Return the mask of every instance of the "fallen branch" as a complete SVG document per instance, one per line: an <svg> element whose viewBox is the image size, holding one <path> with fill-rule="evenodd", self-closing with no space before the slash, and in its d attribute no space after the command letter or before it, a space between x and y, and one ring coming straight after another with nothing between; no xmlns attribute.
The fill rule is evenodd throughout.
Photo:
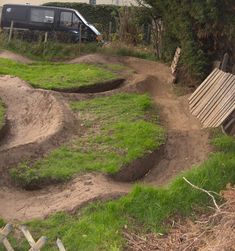
<svg viewBox="0 0 235 251"><path fill-rule="evenodd" d="M188 180L184 177L182 178L190 185L194 188L203 192L204 192L209 195L212 199L215 206L218 211L221 211L220 208L216 202L216 201L213 195L208 191L193 184ZM218 195L217 192L216 194Z"/></svg>

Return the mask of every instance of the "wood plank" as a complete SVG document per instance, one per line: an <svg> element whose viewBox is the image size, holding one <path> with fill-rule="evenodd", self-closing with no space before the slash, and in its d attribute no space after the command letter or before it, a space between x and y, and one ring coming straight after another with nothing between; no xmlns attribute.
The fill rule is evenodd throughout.
<svg viewBox="0 0 235 251"><path fill-rule="evenodd" d="M229 107L229 102L230 104L232 100L232 96L226 96L223 101L223 103L219 104L213 116L210 117L205 121L204 122L205 125L209 125L210 124L214 122L212 121L216 121L220 115L225 110L228 105Z"/></svg>
<svg viewBox="0 0 235 251"><path fill-rule="evenodd" d="M39 251L45 244L47 240L47 237L43 236L35 243L36 244L32 246L29 250L30 251Z"/></svg>
<svg viewBox="0 0 235 251"><path fill-rule="evenodd" d="M66 250L61 240L59 239L57 239L56 243L60 251L66 251Z"/></svg>
<svg viewBox="0 0 235 251"><path fill-rule="evenodd" d="M205 87L208 82L212 80L212 78L213 78L218 74L220 73L220 70L216 68L216 70L215 68L212 72L202 83L194 92L189 98L189 104L192 104L194 100L197 96L197 94L199 94Z"/></svg>
<svg viewBox="0 0 235 251"><path fill-rule="evenodd" d="M222 104L217 108L218 110L216 114L212 117L208 119L208 120L204 122L205 125L209 127L217 124L217 121L221 118L219 117L223 116L223 113L226 112L227 108L231 104L232 104L234 98L232 97L234 96L228 96L230 97L226 97L226 98L223 102L223 106Z"/></svg>
<svg viewBox="0 0 235 251"><path fill-rule="evenodd" d="M222 74L220 78L213 84L212 88L211 88L205 92L204 97L199 101L197 107L196 105L192 111L192 114L196 116L200 113L201 109L203 109L207 103L211 100L216 91L223 83L229 77L225 74Z"/></svg>
<svg viewBox="0 0 235 251"><path fill-rule="evenodd" d="M224 75L224 73L220 71L220 72L213 77L209 83L208 81L208 83L205 87L202 92L199 93L197 97L194 101L190 106L190 110L193 111L200 105L200 100L203 99L204 96L208 93L211 88L213 88L213 86L217 84Z"/></svg>
<svg viewBox="0 0 235 251"><path fill-rule="evenodd" d="M233 86L233 80L234 82L233 76L230 75L227 81L223 82L221 85L215 92L211 98L208 102L201 110L198 115L202 120L202 121L206 119L206 117L213 113L214 110L216 106L226 94L234 90L232 90Z"/></svg>
<svg viewBox="0 0 235 251"><path fill-rule="evenodd" d="M7 251L14 251L14 250L7 238L5 238L2 242Z"/></svg>
<svg viewBox="0 0 235 251"><path fill-rule="evenodd" d="M234 93L235 91L234 86L235 88L235 76L233 76L228 80L230 81L227 81L223 87L224 88L219 89L216 96L213 98L212 102L209 103L207 107L208 111L207 114L203 113L201 113L200 117L202 117L201 121L204 122L209 116L213 116L213 114L216 110L216 106L217 108L221 103L224 97L228 95L230 92Z"/></svg>
<svg viewBox="0 0 235 251"><path fill-rule="evenodd" d="M0 243L4 240L13 229L13 225L11 224L6 224L6 225L0 232Z"/></svg>
<svg viewBox="0 0 235 251"><path fill-rule="evenodd" d="M221 114L223 116L220 116L220 117L216 122L212 124L213 127L217 127L221 125L232 112L234 111L235 107L235 102L234 104L229 106L226 110L226 111ZM235 99L233 100L234 102L235 100Z"/></svg>
<svg viewBox="0 0 235 251"><path fill-rule="evenodd" d="M36 243L31 234L27 228L26 226L20 226L20 229L24 235L30 246L33 247Z"/></svg>

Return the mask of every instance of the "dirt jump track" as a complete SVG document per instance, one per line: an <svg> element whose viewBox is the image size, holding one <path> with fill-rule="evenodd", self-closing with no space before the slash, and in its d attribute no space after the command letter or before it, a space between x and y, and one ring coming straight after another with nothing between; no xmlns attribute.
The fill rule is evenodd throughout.
<svg viewBox="0 0 235 251"><path fill-rule="evenodd" d="M160 109L160 116L162 123L167 129L167 140L164 152L160 160L154 167L140 182L156 186L164 184L181 171L201 162L206 158L210 150L208 143L208 132L201 130L200 124L188 113L187 96L179 97L175 96L170 85L172 79L169 67L160 63L131 58L119 59L126 65L135 70L136 74L129 80L130 84L116 91L129 91L136 90L149 92ZM0 95L7 107L7 118L9 125L8 135L0 143L0 173L4 174L5 166L12 164L9 159L13 158L13 162L19 161L22 156L36 157L59 144L71 136L67 131L74 132L73 126L74 122L66 103L67 96L54 92L33 89L19 79L3 75L0 79ZM129 192L134 184L117 182L101 174L91 173L76 178L67 184L50 186L36 191L25 191L0 182L0 217L6 220L26 220L34 218L42 218L54 212L61 211L72 211L92 201L97 200L115 198ZM94 61L95 55L89 56ZM74 63L81 62L78 58ZM18 155L14 153L20 149Z"/></svg>

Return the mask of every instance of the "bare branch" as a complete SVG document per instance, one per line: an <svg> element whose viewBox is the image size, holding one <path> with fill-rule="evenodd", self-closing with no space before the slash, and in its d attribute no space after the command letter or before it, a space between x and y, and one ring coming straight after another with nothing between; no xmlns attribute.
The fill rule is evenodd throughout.
<svg viewBox="0 0 235 251"><path fill-rule="evenodd" d="M194 188L203 192L204 192L209 195L212 199L215 206L218 211L220 211L220 209L217 203L216 202L216 201L213 195L208 191L193 184L188 180L184 177L182 178L190 185Z"/></svg>

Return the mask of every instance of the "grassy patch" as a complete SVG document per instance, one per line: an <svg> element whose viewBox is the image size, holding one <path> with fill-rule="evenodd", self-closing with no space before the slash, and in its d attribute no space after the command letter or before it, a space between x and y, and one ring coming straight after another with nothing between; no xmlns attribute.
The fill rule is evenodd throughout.
<svg viewBox="0 0 235 251"><path fill-rule="evenodd" d="M7 59L0 59L0 74L17 76L28 82L33 86L38 88L51 89L58 89L77 88L91 85L100 82L114 79L118 76L116 74L99 66L87 64L65 64L43 63L36 63L28 65L15 62L11 60Z"/></svg>
<svg viewBox="0 0 235 251"><path fill-rule="evenodd" d="M43 221L37 220L27 223L31 231L38 237L45 235L49 237L49 241L46 250L52 251L54 246L54 242L59 235L68 250L85 250L89 251L94 250L123 250L125 243L121 233L125 229L139 233L166 231L167 229L165 221L176 215L181 216L188 216L205 209L207 205L212 205L211 199L204 193L194 189L190 186L179 176L166 187L156 189L148 187L138 186L128 195L116 201L104 203L97 203L86 208L78 212L74 215L70 215L66 213L58 213ZM218 192L225 188L226 184L230 182L235 184L235 153L234 148L235 142L234 138L225 139L223 135L215 140L217 146L222 146L226 149L232 149L229 151L222 151L212 154L207 161L200 166L186 172L184 176L194 184L206 189ZM25 245L22 241L20 250L25 250Z"/></svg>
<svg viewBox="0 0 235 251"><path fill-rule="evenodd" d="M158 148L164 141L164 130L157 123L156 111L153 109L150 97L146 95L128 94L122 93L116 95L71 103L71 108L77 113L83 127L86 128L85 133L80 137L67 145L55 150L45 158L31 165L27 163L22 164L11 172L12 176L16 181L24 186L27 186L54 180L59 181L65 181L71 178L75 174L85 171L99 171L105 173L117 173L123 165L130 163L134 160Z"/></svg>
<svg viewBox="0 0 235 251"><path fill-rule="evenodd" d="M3 127L5 119L4 120L5 114L5 108L2 102L1 101L0 99L0 129Z"/></svg>
<svg viewBox="0 0 235 251"><path fill-rule="evenodd" d="M8 38L0 34L0 49L6 49L26 56L34 60L47 61L58 61L71 59L85 54L94 53L101 53L109 55L126 56L130 56L150 60L157 60L154 49L150 46L140 46L127 45L121 42L113 42L107 46L101 46L96 43L84 43L80 45L76 43L72 44L58 42L49 40L47 44L45 44L42 42L29 42L18 39L14 39L8 44Z"/></svg>

